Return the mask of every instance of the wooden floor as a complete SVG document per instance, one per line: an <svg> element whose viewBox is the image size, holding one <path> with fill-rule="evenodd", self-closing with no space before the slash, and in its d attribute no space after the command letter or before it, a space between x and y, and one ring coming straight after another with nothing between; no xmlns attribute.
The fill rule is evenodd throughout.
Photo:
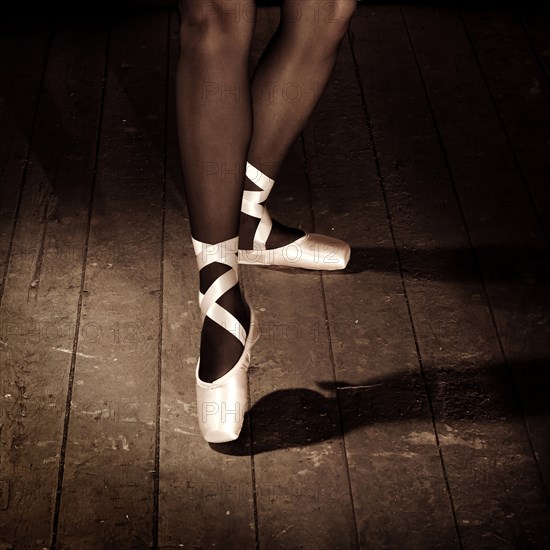
<svg viewBox="0 0 550 550"><path fill-rule="evenodd" d="M119 549L165 548L404 549L550 548L550 321L550 17L541 13L386 4L359 6L326 94L288 158L270 202L272 215L285 223L342 237L352 243L352 261L344 272L326 273L247 267L240 273L248 299L258 313L263 335L253 351L250 386L253 408L238 442L210 446L198 435L194 382L200 329L195 264L183 195L177 148L173 83L177 47L177 17L171 9L128 11L118 16L53 22L3 21L0 36L1 317L0 548ZM254 46L255 60L277 23L277 8L260 9Z"/></svg>

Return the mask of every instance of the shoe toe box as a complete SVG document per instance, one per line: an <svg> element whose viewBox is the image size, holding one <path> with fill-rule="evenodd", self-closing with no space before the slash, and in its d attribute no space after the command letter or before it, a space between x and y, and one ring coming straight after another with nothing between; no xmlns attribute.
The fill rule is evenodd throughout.
<svg viewBox="0 0 550 550"><path fill-rule="evenodd" d="M340 270L346 267L350 259L351 251L350 245L339 239L330 236L313 233L309 233L303 246L313 265L316 269L327 270Z"/></svg>

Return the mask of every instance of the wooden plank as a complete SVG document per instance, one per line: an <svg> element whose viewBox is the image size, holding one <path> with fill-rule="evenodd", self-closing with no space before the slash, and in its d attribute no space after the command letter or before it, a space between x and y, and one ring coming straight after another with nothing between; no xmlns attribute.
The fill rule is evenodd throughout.
<svg viewBox="0 0 550 550"><path fill-rule="evenodd" d="M0 301L4 290L8 264L8 252L13 244L12 239L22 180L28 160L31 137L49 45L50 30L48 26L41 26L5 20L0 29Z"/></svg>
<svg viewBox="0 0 550 550"><path fill-rule="evenodd" d="M511 144L521 176L525 181L544 230L547 243L550 235L550 190L548 186L548 174L550 170L548 155L550 140L550 88L546 75L530 45L518 18L506 11L464 9L462 12L467 31L494 102Z"/></svg>
<svg viewBox="0 0 550 550"><path fill-rule="evenodd" d="M199 351L201 321L198 303L198 272L192 244L183 190L176 129L175 104L175 71L178 46L178 19L175 11L171 17L170 96L168 115L166 219L164 278L162 393L161 410L160 503L159 547L205 548L215 546L227 548L253 548L255 544L255 528L249 434L246 425L238 442L227 445L234 453L219 452L225 448L206 443L200 435L196 412L195 369Z"/></svg>
<svg viewBox="0 0 550 550"><path fill-rule="evenodd" d="M56 499L58 471L71 362L71 353L76 326L83 254L87 228L88 206L92 181L106 40L106 34L102 28L80 28L76 25L58 30L52 42L17 222L14 242L2 308L2 394L5 408L2 420L1 468L3 481L0 520L1 543L7 547L44 547L49 544ZM15 103L12 115L16 118L9 164L24 160L21 149L29 138L29 118L21 110L27 104L32 118L32 95L36 98L36 83L25 77L20 88L11 92L31 93L31 97ZM44 48L44 34L40 32L33 38L23 31L20 36L21 50L30 63L28 70L40 69L41 50L33 56L30 47ZM21 171L11 166L6 173L6 184L17 188Z"/></svg>
<svg viewBox="0 0 550 550"><path fill-rule="evenodd" d="M357 548L356 530L334 387L320 275L313 272L247 266L242 271L247 296L259 316L261 337L255 348L250 379L253 406L251 412L259 546L270 548ZM310 216L309 193L299 141L285 163L269 201L270 210L275 218L291 225L309 228ZM259 12L257 27L260 37L267 39L279 14L275 8ZM261 48L255 43L254 55L256 59ZM329 388L316 383L329 380Z"/></svg>
<svg viewBox="0 0 550 550"><path fill-rule="evenodd" d="M142 548L151 546L155 535L154 487L156 442L157 380L159 364L159 298L161 294L161 253L166 67L167 13L127 14L112 27L101 137L82 304L79 336L58 530L58 544L62 547L107 547Z"/></svg>
<svg viewBox="0 0 550 550"><path fill-rule="evenodd" d="M342 44L339 60L328 88L305 133L308 172L313 188L313 207L316 231L340 236L352 244L352 258L346 272L324 274L323 279L341 412L343 421L354 502L361 545L367 548L452 548L458 546L451 505L436 443L430 410L422 377L383 197L381 192L372 140L368 128L350 46L347 40ZM426 439L421 442L410 436L415 433L426 433ZM355 16L368 17L368 9L360 7ZM422 510L423 522L418 521L418 511Z"/></svg>
<svg viewBox="0 0 550 550"><path fill-rule="evenodd" d="M483 207L484 220L504 215L495 205L517 186L512 177L502 177L507 169L514 170L499 144L504 137L500 128L491 136L498 141L481 141L477 132L494 132L494 110L477 108L486 96L468 44L454 23L461 23L451 11L434 8L407 8L407 18L417 51L421 50L422 81L400 8L376 6L369 8L368 17L355 19L355 49L377 147L377 153L400 255L413 322L435 412L438 435L463 546L477 547L482 539L484 548L514 547L519 544L545 547L547 510L536 467L515 394L501 351L461 214L451 182L444 151L453 150L453 158L463 162L460 174L453 164L453 177L463 182L472 178L471 201ZM475 245L507 246L493 231ZM480 159L476 167L491 167L491 173L474 179L473 159ZM412 441L432 440L432 434L410 433ZM477 195L481 187L492 191L491 199ZM467 141L460 135L468 124L472 130ZM439 128L435 128L431 108L435 109ZM437 131L441 132L445 149L441 147ZM430 90L428 102L424 85ZM491 165L482 155L491 156Z"/></svg>

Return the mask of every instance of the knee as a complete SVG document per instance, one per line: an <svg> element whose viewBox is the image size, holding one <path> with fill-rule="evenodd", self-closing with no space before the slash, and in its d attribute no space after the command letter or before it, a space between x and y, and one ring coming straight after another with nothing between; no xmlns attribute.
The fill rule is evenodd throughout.
<svg viewBox="0 0 550 550"><path fill-rule="evenodd" d="M294 16L298 16L306 25L299 25L301 28L301 32L308 32L315 36L319 45L323 45L329 48L334 48L339 44L347 31L352 17L356 10L357 0L286 0L290 5L290 13L294 12Z"/></svg>
<svg viewBox="0 0 550 550"><path fill-rule="evenodd" d="M211 52L215 54L225 50L233 55L247 52L254 28L255 16L255 0L179 0L180 26L180 43L182 52L205 53Z"/></svg>

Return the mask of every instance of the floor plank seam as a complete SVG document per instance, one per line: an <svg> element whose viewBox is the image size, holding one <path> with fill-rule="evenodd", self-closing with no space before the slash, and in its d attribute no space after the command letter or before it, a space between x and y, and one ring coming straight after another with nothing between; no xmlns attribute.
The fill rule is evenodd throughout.
<svg viewBox="0 0 550 550"><path fill-rule="evenodd" d="M365 389L367 390L375 387L379 387L385 385L381 383L378 384L366 385L358 385L354 386L350 385L344 386L340 386L336 385L335 387L337 391L356 390L361 390Z"/></svg>
<svg viewBox="0 0 550 550"><path fill-rule="evenodd" d="M165 67L166 74L165 82L163 149L163 164L161 206L161 225L159 275L159 322L158 345L157 374L157 388L156 403L154 465L154 474L152 533L152 546L154 550L158 549L159 509L160 487L160 448L162 389L163 330L164 316L164 293L166 218L167 167L168 147L168 124L170 89L171 82L170 78L171 48L171 11L167 10L165 56L166 54Z"/></svg>
<svg viewBox="0 0 550 550"><path fill-rule="evenodd" d="M35 260L34 268L30 283L28 287L27 296L27 303L32 296L36 301L40 286L40 280L42 269L48 222L48 212L51 194L52 193L47 192L52 190L42 182L40 184L40 203L41 210L39 214L39 225L40 229L39 246Z"/></svg>
<svg viewBox="0 0 550 550"><path fill-rule="evenodd" d="M346 473L351 510L355 529L354 534L356 547L360 549L360 542L359 525L357 519L356 506L354 501L350 470L348 458L348 453L345 438L345 433L341 415L342 408L336 393L336 406L338 418L340 439L342 444L342 450ZM325 321L325 330L327 334L327 338L329 350L329 358L333 376L334 385L336 388L336 373L334 353L333 351L326 295L323 272L320 272L320 283ZM303 132L300 136L305 167L308 195L309 200L313 231L316 230L310 171L308 168L308 164L306 146Z"/></svg>
<svg viewBox="0 0 550 550"><path fill-rule="evenodd" d="M426 101L431 115L432 121L451 186L458 208L465 234L471 250L474 263L487 305L503 362L506 366L508 376L517 406L521 414L523 425L535 463L539 480L546 502L550 507L550 502L542 471L527 423L522 400L514 380L512 370L504 349L493 306L481 267L480 261L475 249L471 235L467 225L465 214L450 163L437 122L436 116L432 106L427 88L421 69L420 64L403 10L400 8L404 24L410 45L420 77Z"/></svg>
<svg viewBox="0 0 550 550"><path fill-rule="evenodd" d="M342 445L342 451L346 468L346 474L351 508L355 529L355 543L357 548L361 547L360 543L359 524L357 517L356 506L354 501L350 470L348 456L349 456L346 443L345 434L342 418L342 407L339 399L338 392L336 392L336 405L339 423L339 428ZM332 338L329 321L327 319L326 329L329 347L329 357L333 372L334 380L336 382L335 362L331 338ZM325 315L328 319L328 309L326 301L326 296L323 278L321 274L321 286Z"/></svg>
<svg viewBox="0 0 550 550"><path fill-rule="evenodd" d="M543 216L538 206L520 161L516 150L514 146L510 135L496 103L494 95L491 89L486 75L476 50L473 39L470 32L462 10L458 10L458 14L463 26L464 32L472 50L473 55L481 75L495 113L505 136L509 148L511 152L517 169L519 173L524 187L534 212L543 237L546 243L547 247L550 246L550 238L546 231L543 220Z"/></svg>
<svg viewBox="0 0 550 550"><path fill-rule="evenodd" d="M395 254L396 264L399 273L400 283L402 289L414 342L417 360L429 408L432 426L445 485L445 489L448 497L459 548L462 550L463 546L448 476L438 431L436 423L432 399L430 392L419 346L418 339L404 277L401 258L395 235L385 186L373 132L365 94L361 79L359 66L353 45L351 40L352 54L364 111L365 121L367 127L372 148L372 153L375 164L386 213L387 221ZM404 21L404 16L401 4L398 8Z"/></svg>
<svg viewBox="0 0 550 550"><path fill-rule="evenodd" d="M103 112L107 82L111 33L110 25L106 31L104 66L98 116L94 160L87 218L86 232L83 253L80 285L72 352L69 374L66 403L59 462L57 487L52 522L52 527L49 550L55 550L57 545L59 516L60 515L63 479L72 399L72 394L74 383L76 363L84 288L86 277L86 268L89 245L97 175L103 118Z"/></svg>
<svg viewBox="0 0 550 550"><path fill-rule="evenodd" d="M259 522L258 503L255 458L254 449L253 424L250 409L247 415L248 422L250 453L251 483L252 497L254 528L254 544L255 550L260 550ZM246 296L246 284L243 277L243 280L239 280L239 283L245 296ZM248 400L251 404L251 387L248 383Z"/></svg>
<svg viewBox="0 0 550 550"><path fill-rule="evenodd" d="M10 265L10 260L12 255L14 240L19 218L21 203L29 166L34 136L38 118L38 113L47 72L51 45L53 40L54 30L51 26L43 58L43 67L37 94L36 102L29 135L29 140L25 156L23 169L21 175L19 189L15 211L13 217L3 273L0 283L0 308L2 307L4 292Z"/></svg>
<svg viewBox="0 0 550 550"><path fill-rule="evenodd" d="M255 550L260 550L259 528L258 505L255 462L254 458L253 429L252 420L250 415L248 415L248 425L250 437L250 454L251 476L253 508L254 527L255 535L254 540ZM248 387L248 395L249 403L251 398L250 391L250 384Z"/></svg>

